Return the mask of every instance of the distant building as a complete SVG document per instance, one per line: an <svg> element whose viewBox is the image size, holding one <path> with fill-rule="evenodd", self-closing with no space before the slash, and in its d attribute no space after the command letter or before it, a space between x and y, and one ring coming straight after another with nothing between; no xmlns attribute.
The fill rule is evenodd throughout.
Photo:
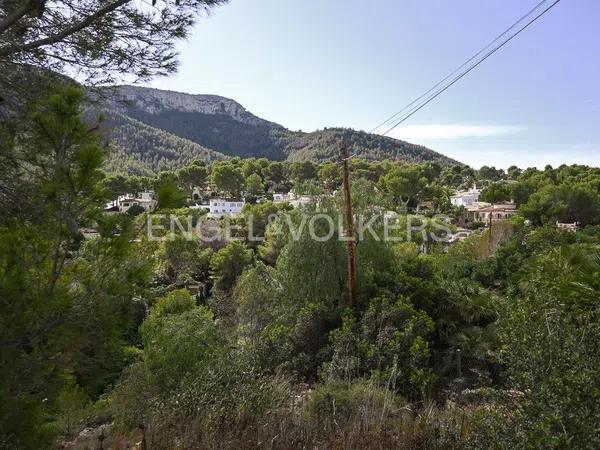
<svg viewBox="0 0 600 450"><path fill-rule="evenodd" d="M273 202L277 203L286 202L295 208L311 203L314 199L314 196L308 195L297 195L292 192L290 193L273 193Z"/></svg>
<svg viewBox="0 0 600 450"><path fill-rule="evenodd" d="M486 224L500 221L507 220L515 216L517 212L515 204L511 203L481 206L481 204L477 203L466 208L467 212L467 223L472 222L480 222Z"/></svg>
<svg viewBox="0 0 600 450"><path fill-rule="evenodd" d="M571 232L573 232L577 231L578 227L578 223L577 222L571 223L561 223L557 221L556 224L557 228Z"/></svg>
<svg viewBox="0 0 600 450"><path fill-rule="evenodd" d="M468 206L473 204L479 201L480 193L475 184L470 188L466 191L459 191L454 195L450 197L450 201L452 205L457 207L464 206Z"/></svg>
<svg viewBox="0 0 600 450"><path fill-rule="evenodd" d="M100 235L98 231L94 228L80 228L79 230L84 237L84 238L88 240L93 239L100 237Z"/></svg>
<svg viewBox="0 0 600 450"><path fill-rule="evenodd" d="M196 208L203 208L208 209L208 217L213 218L220 218L227 215L236 215L241 213L246 201L242 199L211 198L208 205L197 205Z"/></svg>
<svg viewBox="0 0 600 450"><path fill-rule="evenodd" d="M111 202L106 205L105 211L125 213L129 211L129 209L135 205L140 207L147 211L151 211L155 209L157 205L157 202L154 196L154 193L150 191L147 191L136 194L127 194L119 196L115 201Z"/></svg>

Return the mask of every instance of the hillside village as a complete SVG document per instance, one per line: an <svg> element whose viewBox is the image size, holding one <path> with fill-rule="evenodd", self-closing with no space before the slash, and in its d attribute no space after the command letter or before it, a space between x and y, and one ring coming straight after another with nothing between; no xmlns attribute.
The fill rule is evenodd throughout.
<svg viewBox="0 0 600 450"><path fill-rule="evenodd" d="M273 203L289 205L294 208L318 203L324 197L334 198L337 194L341 183L334 164L329 162L324 167L315 166L308 171L315 173L315 178L308 178L294 183L291 178L281 178L279 184L265 180L268 176L262 174L260 167L267 168L267 160L239 160L241 167L255 177L240 186L236 197L230 197L212 181L209 174L210 167L196 162L196 168L202 172L200 185L188 184L188 198L181 202L183 208L205 211L208 219L220 219L227 216L233 218L242 217L246 205ZM466 239L475 229L488 227L492 224L509 221L517 217L518 207L509 194L499 199L490 198L489 192L497 187L499 181L482 178L476 171L465 176L457 189L453 191L451 186L441 186L448 198L442 199L426 194L427 189L433 193L438 186L424 186L421 195L410 200L410 209L403 200L395 204L389 196L379 207L388 214L413 213L428 217L438 214L447 214L446 221L453 226L445 240L448 245ZM155 211L159 204L156 192L151 190L120 195L105 206L105 213L127 213L131 215ZM566 223L556 219L556 227L563 229L576 230L578 222ZM517 180L506 179L500 184L510 190L518 185ZM399 165L407 170L429 171L432 167ZM322 170L337 178L328 180L318 174ZM127 186L126 177L120 175L122 185ZM235 182L235 175L231 180L221 180L221 183ZM169 178L169 173L162 173L159 178ZM179 183L183 200L184 184ZM177 180L177 173L172 173L171 180ZM114 183L110 176L105 183ZM482 189L477 187L477 182L486 187ZM385 190L380 179L380 189ZM363 161L356 165L371 163ZM392 167L397 163L387 162ZM482 196L490 201L482 201ZM497 169L491 168L492 173ZM292 169L288 166L290 174Z"/></svg>

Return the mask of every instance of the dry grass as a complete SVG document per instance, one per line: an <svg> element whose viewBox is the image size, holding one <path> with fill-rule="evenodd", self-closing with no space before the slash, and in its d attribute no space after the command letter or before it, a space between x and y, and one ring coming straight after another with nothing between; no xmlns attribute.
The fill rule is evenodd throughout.
<svg viewBox="0 0 600 450"><path fill-rule="evenodd" d="M147 426L146 438L149 449L338 449L463 449L469 434L472 414L469 409L454 407L440 408L432 403L417 407L400 405L397 398L378 388L364 386L359 389L352 389L345 393L341 392L336 393L314 391L303 400L288 407L272 410L260 417L247 415L235 423L211 423L199 415L196 419L183 421L175 417L163 417Z"/></svg>

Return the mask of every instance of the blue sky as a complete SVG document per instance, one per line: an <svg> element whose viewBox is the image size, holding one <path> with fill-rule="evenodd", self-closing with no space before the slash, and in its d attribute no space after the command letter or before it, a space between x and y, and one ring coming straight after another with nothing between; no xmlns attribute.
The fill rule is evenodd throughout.
<svg viewBox="0 0 600 450"><path fill-rule="evenodd" d="M440 80L534 6L540 0L376 0L231 0L230 4L215 9L210 17L202 18L188 40L179 44L181 66L177 75L152 81L151 86L197 94L217 94L235 99L253 113L294 130L310 131L324 127L341 126L370 130ZM600 26L600 0L562 0L555 8L481 66L394 131L392 136L428 147L476 167L486 164L505 168L512 164L523 167L580 163L600 166Z"/></svg>

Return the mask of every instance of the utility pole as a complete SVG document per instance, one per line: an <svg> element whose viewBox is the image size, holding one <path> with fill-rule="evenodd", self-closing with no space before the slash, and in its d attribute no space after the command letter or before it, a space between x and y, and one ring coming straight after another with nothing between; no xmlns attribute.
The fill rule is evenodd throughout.
<svg viewBox="0 0 600 450"><path fill-rule="evenodd" d="M348 267L348 284L349 304L351 308L357 307L357 291L356 268L356 245L354 231L354 221L352 209L349 174L348 154L346 142L342 140L340 143L340 155L343 168L343 181L345 205L346 217L346 224Z"/></svg>
<svg viewBox="0 0 600 450"><path fill-rule="evenodd" d="M488 240L488 252L489 252L488 256L491 256L493 248L492 232L493 222L493 202L492 205L491 210L489 213L489 228L488 233L489 231Z"/></svg>

